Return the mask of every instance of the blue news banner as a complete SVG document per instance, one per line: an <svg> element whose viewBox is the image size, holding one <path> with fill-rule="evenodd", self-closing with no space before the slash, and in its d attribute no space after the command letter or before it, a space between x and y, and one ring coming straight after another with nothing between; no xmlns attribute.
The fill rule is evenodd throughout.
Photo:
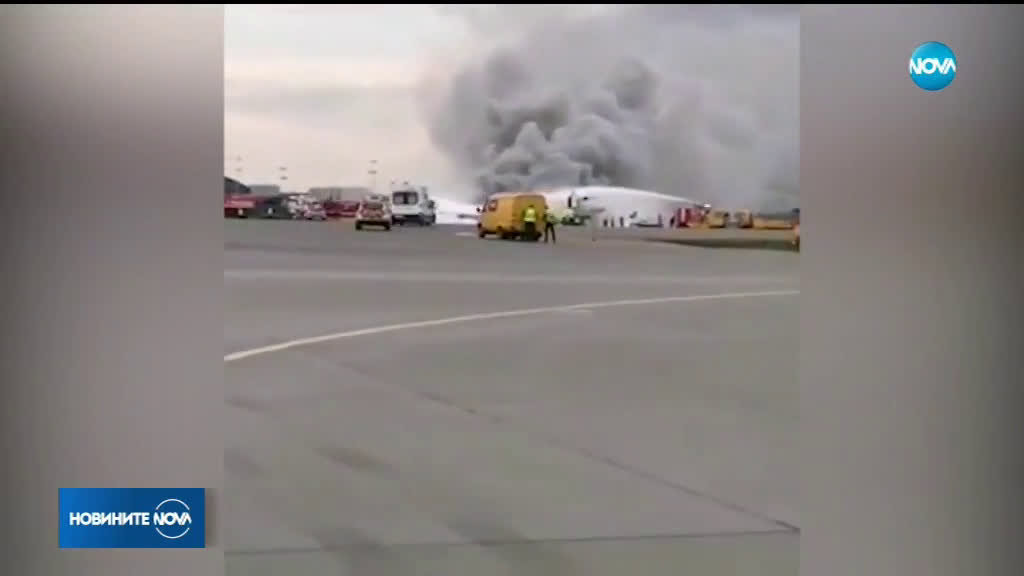
<svg viewBox="0 0 1024 576"><path fill-rule="evenodd" d="M205 490L201 488L60 488L59 493L59 548L205 548Z"/></svg>

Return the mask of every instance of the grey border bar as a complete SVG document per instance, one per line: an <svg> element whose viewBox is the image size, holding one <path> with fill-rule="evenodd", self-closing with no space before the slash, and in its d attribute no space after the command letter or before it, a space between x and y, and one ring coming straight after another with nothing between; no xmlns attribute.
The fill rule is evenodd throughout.
<svg viewBox="0 0 1024 576"><path fill-rule="evenodd" d="M802 8L801 133L802 254L801 273L801 401L804 509L801 513L801 576L991 576L1023 573L1020 520L1021 460L1021 316L1020 217L1024 192L1021 55L1024 10L1019 6L806 6ZM909 54L924 41L943 41L955 51L959 65L954 82L942 92L923 92L908 77Z"/></svg>
<svg viewBox="0 0 1024 576"><path fill-rule="evenodd" d="M223 474L222 410L222 220L218 203L223 180L223 19L221 6L83 6L0 6L0 192L3 196L3 354L0 363L5 518L1 573L24 575L220 575L225 571L215 523ZM210 523L207 550L59 550L57 536L58 487L186 486L208 488Z"/></svg>

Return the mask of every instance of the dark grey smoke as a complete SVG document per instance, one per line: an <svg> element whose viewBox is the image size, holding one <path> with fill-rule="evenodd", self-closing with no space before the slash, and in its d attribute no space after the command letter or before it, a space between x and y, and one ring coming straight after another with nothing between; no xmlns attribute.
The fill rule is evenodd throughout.
<svg viewBox="0 0 1024 576"><path fill-rule="evenodd" d="M551 18L539 25L534 21L500 46L486 46L479 59L467 61L440 85L425 86L424 101L431 137L463 176L472 179L479 193L564 185L608 184L643 188L720 203L765 208L795 205L798 192L798 12L796 7L699 6L638 6L613 10L582 18ZM503 6L488 14L476 9L466 22L489 35L505 13L509 22L516 22L514 7Z"/></svg>

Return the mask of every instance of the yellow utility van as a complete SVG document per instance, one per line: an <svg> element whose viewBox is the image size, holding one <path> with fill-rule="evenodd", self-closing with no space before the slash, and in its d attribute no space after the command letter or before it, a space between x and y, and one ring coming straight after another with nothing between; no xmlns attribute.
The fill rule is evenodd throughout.
<svg viewBox="0 0 1024 576"><path fill-rule="evenodd" d="M728 227L729 217L729 213L724 211L716 210L710 212L705 218L704 223L704 227L709 228L724 228Z"/></svg>
<svg viewBox="0 0 1024 576"><path fill-rule="evenodd" d="M481 211L478 227L478 235L481 239L492 234L504 239L521 238L524 228L522 217L525 210L529 205L533 206L537 214L536 231L534 237L527 240L537 241L543 233L547 208L546 199L542 194L528 193L499 193L490 196Z"/></svg>

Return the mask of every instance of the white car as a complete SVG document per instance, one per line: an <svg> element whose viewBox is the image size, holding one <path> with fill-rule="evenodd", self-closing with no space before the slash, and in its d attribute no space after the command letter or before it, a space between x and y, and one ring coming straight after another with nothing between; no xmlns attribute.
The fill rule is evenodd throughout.
<svg viewBox="0 0 1024 576"><path fill-rule="evenodd" d="M355 226L356 230L361 230L367 226L374 226L383 228L385 230L390 230L392 226L392 220L393 216L391 208L385 198L370 197L363 200L360 204L355 216Z"/></svg>
<svg viewBox="0 0 1024 576"><path fill-rule="evenodd" d="M304 217L308 220L321 221L325 221L327 218L326 210L321 202L314 200L307 205L305 210Z"/></svg>

